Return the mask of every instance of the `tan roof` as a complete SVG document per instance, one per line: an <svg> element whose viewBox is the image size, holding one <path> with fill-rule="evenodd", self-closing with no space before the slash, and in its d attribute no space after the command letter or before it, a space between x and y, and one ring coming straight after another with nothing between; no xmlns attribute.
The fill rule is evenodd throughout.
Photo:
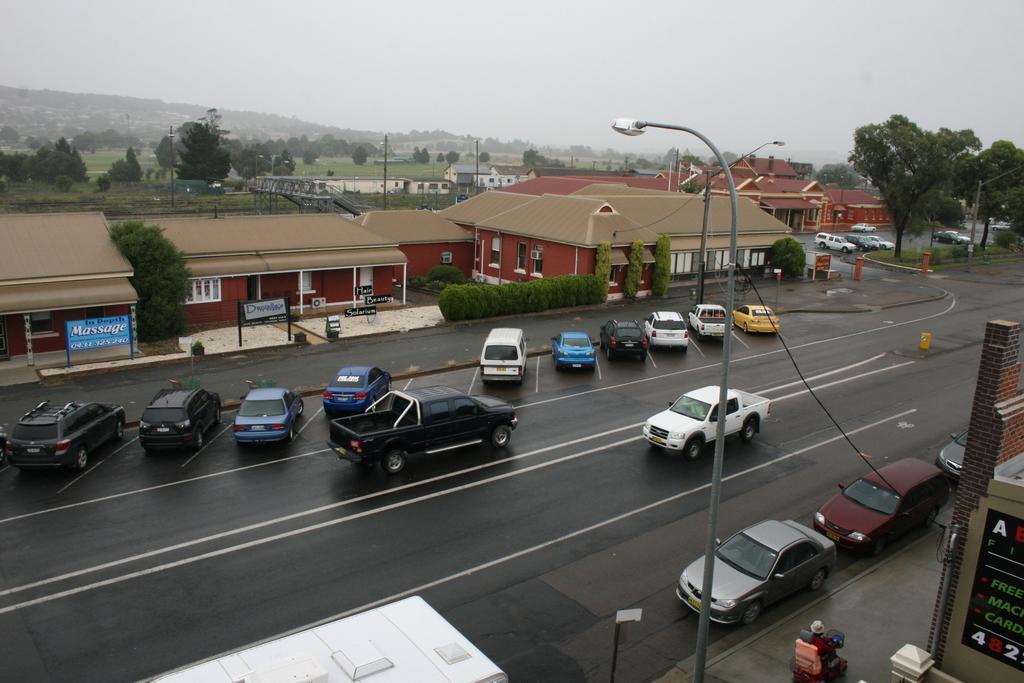
<svg viewBox="0 0 1024 683"><path fill-rule="evenodd" d="M571 193L573 196L593 196L604 197L613 195L618 196L641 195L665 195L680 194L655 189L631 187L623 184L603 183L593 183Z"/></svg>
<svg viewBox="0 0 1024 683"><path fill-rule="evenodd" d="M137 294L126 276L113 278L74 281L50 282L0 286L0 313L12 314L118 304L134 304L137 300Z"/></svg>
<svg viewBox="0 0 1024 683"><path fill-rule="evenodd" d="M439 214L448 220L467 225L473 225L482 220L490 218L498 214L536 200L537 196L529 195L522 195L511 192L503 192L489 191L481 194L442 210Z"/></svg>
<svg viewBox="0 0 1024 683"><path fill-rule="evenodd" d="M414 210L399 210L395 211L372 211L360 216L353 221L390 242L401 244L429 242L472 241L473 237L471 233L432 211Z"/></svg>
<svg viewBox="0 0 1024 683"><path fill-rule="evenodd" d="M305 251L197 257L187 258L186 263L193 277L204 277L258 274L276 272L289 272L301 270L321 270L360 266L405 264L407 260L405 254L395 247Z"/></svg>
<svg viewBox="0 0 1024 683"><path fill-rule="evenodd" d="M498 230L555 241L586 246L596 246L603 241L609 241L613 244L628 244L637 239L650 243L657 239L657 234L640 226L625 216L613 211L601 211L608 208L608 203L600 199L558 195L543 195L533 201L477 223L479 227Z"/></svg>
<svg viewBox="0 0 1024 683"><path fill-rule="evenodd" d="M737 245L739 249L770 246L777 240L785 236L781 234L760 233L756 234L738 234ZM672 236L670 240L672 252L700 250L700 233L693 235ZM730 245L730 235L710 235L706 243L706 248L710 250L728 249Z"/></svg>
<svg viewBox="0 0 1024 683"><path fill-rule="evenodd" d="M67 213L63 214L0 214L0 251L3 255L3 265L0 269L0 282L38 281L52 279L75 279L132 274L132 266L120 253L110 238L106 221L101 213Z"/></svg>
<svg viewBox="0 0 1024 683"><path fill-rule="evenodd" d="M354 222L333 214L290 214L259 216L234 216L222 218L170 218L157 221L167 237L187 255L214 254L226 255L234 254L392 246L397 243L371 232Z"/></svg>
<svg viewBox="0 0 1024 683"><path fill-rule="evenodd" d="M637 223L650 229L658 234L678 235L683 234L700 234L703 227L703 196L683 193L661 193L660 197L610 196L603 198L617 210ZM738 230L740 234L755 232L777 233L781 236L790 233L789 227L763 210L750 199L738 197ZM728 197L712 195L709 222L709 233L728 233L730 228L731 209Z"/></svg>

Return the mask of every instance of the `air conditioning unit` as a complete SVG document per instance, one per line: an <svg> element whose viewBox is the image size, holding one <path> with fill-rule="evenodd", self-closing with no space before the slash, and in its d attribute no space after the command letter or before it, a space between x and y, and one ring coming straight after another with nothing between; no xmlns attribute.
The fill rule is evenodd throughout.
<svg viewBox="0 0 1024 683"><path fill-rule="evenodd" d="M322 308L326 306L327 301L325 297L313 297L312 300L312 308Z"/></svg>
<svg viewBox="0 0 1024 683"><path fill-rule="evenodd" d="M543 257L543 253L541 249L532 249L530 257L533 260L541 260Z"/></svg>
<svg viewBox="0 0 1024 683"><path fill-rule="evenodd" d="M446 251L441 253L440 260L442 264L451 264L453 256L451 251Z"/></svg>

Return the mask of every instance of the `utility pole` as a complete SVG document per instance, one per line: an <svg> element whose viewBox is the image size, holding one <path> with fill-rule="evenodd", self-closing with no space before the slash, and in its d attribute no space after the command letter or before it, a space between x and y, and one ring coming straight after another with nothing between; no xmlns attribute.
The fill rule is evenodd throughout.
<svg viewBox="0 0 1024 683"><path fill-rule="evenodd" d="M475 140L475 162L476 164L474 182L474 196L478 193L480 181L479 176L479 140Z"/></svg>
<svg viewBox="0 0 1024 683"><path fill-rule="evenodd" d="M175 162L174 131L173 125L169 127L169 135L171 156L170 179L171 203L172 210L174 209L175 201L175 183L174 178Z"/></svg>
<svg viewBox="0 0 1024 683"><path fill-rule="evenodd" d="M699 252L698 275L698 285L696 303L699 305L704 303L705 266L706 256L706 245L709 222L711 191L711 181L714 174L709 170L705 172L706 179L702 228L700 247Z"/></svg>
<svg viewBox="0 0 1024 683"><path fill-rule="evenodd" d="M383 209L387 210L387 196L388 192L387 183L387 169L388 149L387 133L385 133L384 138L384 186Z"/></svg>

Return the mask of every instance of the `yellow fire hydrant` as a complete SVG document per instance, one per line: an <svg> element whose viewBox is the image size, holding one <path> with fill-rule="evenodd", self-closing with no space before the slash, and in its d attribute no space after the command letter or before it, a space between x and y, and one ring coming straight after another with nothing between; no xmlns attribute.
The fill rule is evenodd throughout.
<svg viewBox="0 0 1024 683"><path fill-rule="evenodd" d="M919 350L926 351L930 349L932 338L932 334L928 332L923 332L920 337Z"/></svg>

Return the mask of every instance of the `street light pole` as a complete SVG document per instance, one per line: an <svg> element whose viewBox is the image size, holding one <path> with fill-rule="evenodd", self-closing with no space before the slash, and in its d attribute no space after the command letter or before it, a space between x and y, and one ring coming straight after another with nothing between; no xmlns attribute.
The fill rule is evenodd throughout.
<svg viewBox="0 0 1024 683"><path fill-rule="evenodd" d="M384 185L383 210L387 209L387 170L387 154L388 152L387 133L385 133L384 138Z"/></svg>
<svg viewBox="0 0 1024 683"><path fill-rule="evenodd" d="M475 140L475 164L474 191L474 195L478 194L480 180L479 177L479 140Z"/></svg>
<svg viewBox="0 0 1024 683"><path fill-rule="evenodd" d="M173 125L169 127L169 134L171 158L170 173L171 208L174 209L175 199L175 186L174 177L175 163L174 132Z"/></svg>
<svg viewBox="0 0 1024 683"><path fill-rule="evenodd" d="M722 371L717 410L716 435L708 518L708 529L705 550L705 558L694 672L694 683L703 683L708 641L719 507L721 492L725 434L725 406L727 402L731 348L732 313L735 295L735 265L738 236L738 200L734 180L731 173L725 173L730 199L731 213L725 325L726 333L723 338L722 361ZM722 169L728 169L728 165L721 153L711 140L698 131L689 127L627 119L616 119L612 127L618 132L628 135L639 135L648 127L676 130L692 134L706 144L712 151Z"/></svg>

